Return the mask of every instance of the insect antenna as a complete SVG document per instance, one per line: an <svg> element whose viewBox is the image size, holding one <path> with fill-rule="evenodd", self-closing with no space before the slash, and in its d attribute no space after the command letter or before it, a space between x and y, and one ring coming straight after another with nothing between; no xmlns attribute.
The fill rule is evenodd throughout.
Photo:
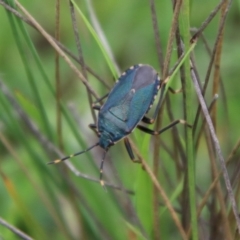
<svg viewBox="0 0 240 240"><path fill-rule="evenodd" d="M102 180L103 174L103 167L105 158L107 151L105 150L103 155L100 167L100 183L104 188L105 185L103 179Z"/></svg>
<svg viewBox="0 0 240 240"><path fill-rule="evenodd" d="M97 143L87 149L80 152L75 153L60 159L57 159L48 163L49 164L56 164L64 161L71 158L86 152L99 145L99 143Z"/></svg>

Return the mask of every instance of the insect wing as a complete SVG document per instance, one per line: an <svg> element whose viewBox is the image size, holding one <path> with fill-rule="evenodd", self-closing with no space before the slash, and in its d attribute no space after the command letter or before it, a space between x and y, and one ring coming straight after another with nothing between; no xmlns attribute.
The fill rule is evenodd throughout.
<svg viewBox="0 0 240 240"><path fill-rule="evenodd" d="M105 103L102 108L103 112L105 110L109 110L110 108L115 107L126 97L131 89L136 69L134 67L133 69L129 69L124 72L118 80L117 82L109 94L109 95Z"/></svg>
<svg viewBox="0 0 240 240"><path fill-rule="evenodd" d="M151 67L147 65L143 65L137 72L134 79L132 87L135 91L135 93L133 97L132 98L129 109L130 109L127 124L129 130L131 131L143 117L148 111L151 107L158 92L158 91L160 84L160 80L156 71Z"/></svg>
<svg viewBox="0 0 240 240"><path fill-rule="evenodd" d="M113 88L109 95L107 100L101 109L101 113L107 112L112 114L115 117L125 123L125 132L131 132L132 130L142 118L146 114L154 100L156 94L157 94L160 82L157 74L155 70L151 67L147 65L135 65L127 70L119 79L119 80Z"/></svg>

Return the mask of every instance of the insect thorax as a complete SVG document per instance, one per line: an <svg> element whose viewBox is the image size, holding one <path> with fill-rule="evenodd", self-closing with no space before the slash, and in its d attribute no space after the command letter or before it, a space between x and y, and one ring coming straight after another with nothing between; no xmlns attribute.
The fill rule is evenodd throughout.
<svg viewBox="0 0 240 240"><path fill-rule="evenodd" d="M126 124L122 121L118 119L109 112L105 112L105 114L101 115L102 114L99 115L98 126L98 131L100 135L99 140L99 144L102 148L106 149L108 148L116 142L126 136Z"/></svg>

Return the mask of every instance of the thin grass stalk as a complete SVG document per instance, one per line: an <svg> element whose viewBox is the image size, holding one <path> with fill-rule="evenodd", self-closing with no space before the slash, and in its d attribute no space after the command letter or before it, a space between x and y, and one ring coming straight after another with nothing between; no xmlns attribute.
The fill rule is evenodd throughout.
<svg viewBox="0 0 240 240"><path fill-rule="evenodd" d="M31 48L34 54L35 59L42 75L44 80L52 94L56 94L53 92L55 92L49 80L42 67L41 63L37 54L31 42L30 41L29 45ZM78 133L77 129L75 128L73 123L67 113L63 106L62 105L62 110L64 115L66 119L69 124L69 125L73 130L73 132L77 139L81 142L81 141L78 136L79 136ZM47 35L50 38L55 42L56 41L43 30ZM81 74L76 68L73 64L72 66L77 72ZM98 97L93 91L93 93L97 99ZM32 24L32 25L36 26L33 24ZM42 29L41 26L40 29ZM39 29L38 30L40 33ZM52 43L54 44L53 41ZM62 53L64 54L63 51Z"/></svg>
<svg viewBox="0 0 240 240"><path fill-rule="evenodd" d="M179 232L182 237L182 239L186 240L188 239L186 234L178 218L177 214L172 205L164 190L159 183L157 177L156 177L151 169L146 162L142 157L139 152L139 151L135 145L133 144L131 140L129 141L133 149L136 153L139 160L140 159L141 160L141 164L148 174L151 180L157 189L164 202L166 206L169 211L172 218L179 231Z"/></svg>
<svg viewBox="0 0 240 240"><path fill-rule="evenodd" d="M52 196L50 197L52 201L52 202L56 202L55 195L52 194L52 190L49 190L49 179L50 177L50 181L56 184L56 180L53 175L49 175L49 173L46 168L46 165L42 163L42 162L39 155L31 146L28 139L26 139L26 132L24 132L20 125L21 121L20 121L16 123L15 124L14 134L21 139L22 139L22 143L27 152L30 157L30 158L35 160L35 164L39 170L41 172L45 172L44 176L40 175L42 179L43 184L45 184L44 189L48 192L48 196ZM3 93L8 101L15 111L15 113L20 114L19 119L26 123L26 127L29 128L32 126L36 131L36 127L30 122L32 121L27 121L28 117L25 115L23 113L20 106L14 98L3 84L0 81L0 85L1 93ZM4 124L9 124L13 125L17 115L13 115L13 111L9 112L8 109L1 96L0 101L3 105L5 114L8 114L12 122L8 122ZM57 219L58 217L58 220L63 222L63 218L60 213L61 213L60 209L56 207L59 205L54 205L58 214ZM8 150L11 150L8 146L6 140L5 142L3 137L2 141ZM61 225L60 231L67 233L67 231L65 231L65 225ZM23 169L21 166L23 165L22 160L21 160L19 165L21 169ZM44 147L44 150L48 150L48 147ZM34 187L35 191L39 187ZM26 174L26 176L30 176L32 175ZM51 211L49 211L49 213L54 213ZM12 155L12 151L8 151L11 153ZM34 186L33 182L29 181L33 184ZM40 199L42 195L40 195ZM44 166L45 168L41 167ZM19 162L18 160L17 163Z"/></svg>
<svg viewBox="0 0 240 240"><path fill-rule="evenodd" d="M33 27L33 26L29 20L21 15L18 11L2 0L0 0L0 5L1 5L7 10L12 13L23 21L27 23L28 24Z"/></svg>
<svg viewBox="0 0 240 240"><path fill-rule="evenodd" d="M104 33L104 32L102 29L96 14L94 10L93 5L91 0L85 0L91 21L95 31L96 31L97 37L101 42L102 45L104 49L103 51L105 52L108 57L110 61L115 67L118 76L119 76L121 72L118 65L114 55L108 42L108 40ZM114 76L116 77L115 74Z"/></svg>
<svg viewBox="0 0 240 240"><path fill-rule="evenodd" d="M223 40L224 32L224 28L220 28L219 37L219 41L217 42L215 59L214 60L214 66L213 83L212 94L213 96L218 93L219 89L220 73L220 69L222 50ZM215 128L216 130L217 119L216 121L217 115L217 105L215 104L213 108L213 111L211 117L212 117L213 125ZM221 13L221 19L224 19L225 12L228 6L227 4L227 0L225 0L223 6L222 4ZM221 25L221 22L220 23Z"/></svg>
<svg viewBox="0 0 240 240"><path fill-rule="evenodd" d="M236 240L240 240L240 238L236 225L236 223L233 212L231 210L230 214L229 212L228 221L230 225L232 231L232 235L235 237L232 239ZM239 180L235 189L235 193L237 204L238 202L239 203L239 199L240 193L240 187ZM239 204L238 205L239 208Z"/></svg>
<svg viewBox="0 0 240 240"><path fill-rule="evenodd" d="M153 29L155 42L160 69L161 74L163 74L164 62L163 52L162 47L159 30L158 25L158 21L156 11L155 0L150 0L149 3L150 3L150 7L152 22ZM155 185L153 185L153 203L152 201L153 207L153 238L156 240L160 239L160 220L158 211L159 207L159 196L158 191ZM159 168L159 159L158 161L159 151L160 138L158 135L158 137L154 139L154 152L153 165L153 169L155 176L158 176ZM156 128L160 128L160 119L162 119L163 108L161 109L160 110L160 114L157 115L162 116L157 119Z"/></svg>
<svg viewBox="0 0 240 240"><path fill-rule="evenodd" d="M0 223L3 227L4 226L14 233L16 235L22 239L25 240L33 240L33 238L28 235L15 227L10 224L2 218L0 216Z"/></svg>
<svg viewBox="0 0 240 240"><path fill-rule="evenodd" d="M75 197L77 197L78 202L78 206L82 206L84 212L86 213L87 217L91 216L90 217L94 224L93 228L96 229L97 235L99 239L110 240L112 239L110 235L109 234L108 229L102 224L102 220L101 218L99 219L96 215L92 208L90 207L88 202L85 197L76 185L76 184L73 183L68 176L64 175L64 179L71 188L73 192ZM84 236L84 232L82 238L83 239L88 239Z"/></svg>
<svg viewBox="0 0 240 240"><path fill-rule="evenodd" d="M192 37L191 40L192 42L195 38L199 38L200 34L201 35L204 30L214 18L218 12L221 8L222 6L226 1L227 0L222 0L216 7L209 15L208 17L197 30Z"/></svg>
<svg viewBox="0 0 240 240"><path fill-rule="evenodd" d="M182 1L178 1L176 5L175 7L174 5L174 13L170 31L169 36L169 38L167 46L167 52L166 57L163 64L162 59L163 61L163 59L160 42L157 20L154 1L150 1L150 4L152 16L152 22L155 36L155 40L157 49L159 64L162 71L162 79L164 80L168 75L169 67L173 45L174 38L177 27L178 16L180 11L180 8ZM160 136L156 137L158 138L154 138L154 150L153 169L155 176L158 176L159 162L159 156L158 158L160 151L159 147L160 145ZM159 227L159 218L156 213L155 215L154 213L154 231L155 239L159 239L160 235ZM164 103L163 103L159 112L155 126L155 129L160 129L163 115ZM154 212L157 213L158 205L157 207L158 197L156 186L154 186L153 191L154 195L153 200Z"/></svg>
<svg viewBox="0 0 240 240"><path fill-rule="evenodd" d="M223 29L225 25L227 14L231 5L232 1L233 0L230 0L228 3L227 7L225 10L223 15L222 15L218 30L218 31L212 53L210 60L205 78L203 87L201 91L202 91L203 96L205 96L206 91L210 78L210 76L214 62L216 55L216 54L218 47L219 40L221 39ZM194 129L196 128L201 108L200 104L199 104L194 122ZM222 6L221 4L218 6ZM205 21L209 23L211 22ZM224 3L225 0L223 0ZM193 37L192 40L194 39Z"/></svg>
<svg viewBox="0 0 240 240"><path fill-rule="evenodd" d="M31 15L17 0L15 0L16 4L23 12L29 19L32 23L45 38L53 47L55 50L59 52L59 53L68 64L70 68L74 71L82 82L88 89L89 92L97 99L99 98L98 94L94 91L82 74L78 69L72 62L69 58L56 43L53 39L40 25Z"/></svg>
<svg viewBox="0 0 240 240"><path fill-rule="evenodd" d="M116 67L116 65L114 65L112 60L110 57L110 56L106 50L105 46L107 42L103 43L104 40L99 38L97 33L93 28L81 10L78 6L76 2L73 0L71 0L75 8L83 20L93 37L96 41L98 45L101 50L104 57L111 71L111 72L116 79L118 74L117 75L118 70L114 67ZM102 32L101 33L102 35Z"/></svg>
<svg viewBox="0 0 240 240"><path fill-rule="evenodd" d="M201 136L204 130L205 124L206 126L206 121L204 118L203 121L200 127L198 134L195 139L196 139L195 142L194 146L195 152L196 157L197 155L197 150L198 152L200 142ZM215 104L218 97L218 95L215 95L214 99L213 99L208 108L209 113L213 112L212 111L213 105Z"/></svg>
<svg viewBox="0 0 240 240"><path fill-rule="evenodd" d="M192 129L186 127L186 145L187 163L188 185L189 194L190 208L191 219L192 233L192 240L198 240L198 226L196 210L196 200L195 185L196 187L195 178L195 166L194 162L193 143ZM188 56L183 67L184 67L183 90L184 111L187 123L192 123L192 110L193 112L192 105L192 88L190 71L190 67L189 65L190 61L190 57ZM181 18L182 24L182 33L185 50L189 48L190 38L190 1L184 0L182 6Z"/></svg>
<svg viewBox="0 0 240 240"><path fill-rule="evenodd" d="M48 87L48 89L54 96L55 92L52 85L51 84L49 79L48 78L46 73L45 72L40 59L36 50L32 42L33 41L27 41L28 45L31 50L31 52L33 55L33 56L38 68L39 68L40 73L42 76L45 83ZM23 21L30 25L32 27L36 30L37 30L31 22L27 19L26 19L14 9L9 7L7 4L6 9L8 10ZM61 45L59 42L58 44L61 46Z"/></svg>
<svg viewBox="0 0 240 240"><path fill-rule="evenodd" d="M176 165L176 174L178 179L180 179L183 172L183 162L185 158L186 160L186 154L184 148L180 139L180 137L176 127L175 127L171 129L172 133L172 138L174 150L173 152L174 156L171 158L173 158ZM173 114L171 108L170 97L168 96L170 95L166 96L166 102L167 110L170 121L170 122L174 121ZM179 155L180 157L180 158L178 157Z"/></svg>
<svg viewBox="0 0 240 240"><path fill-rule="evenodd" d="M48 197L44 192L44 191L40 185L36 182L29 172L27 168L22 162L15 150L11 145L11 144L5 136L0 132L0 139L1 141L9 152L13 157L19 166L22 171L28 179L31 184L35 190L41 200L44 204L47 209L58 227L62 232L68 239L69 235L66 230L65 227L59 217L58 212L54 207L51 200L50 202Z"/></svg>
<svg viewBox="0 0 240 240"><path fill-rule="evenodd" d="M34 94L35 99L39 108L39 111L41 115L41 117L43 121L43 126L45 130L45 131L50 139L53 139L53 135L50 126L49 120L48 120L44 105L41 98L39 91L36 84L33 73L28 63L26 52L24 48L18 32L17 27L15 21L16 20L19 27L20 31L22 34L28 45L28 47L32 45L30 44L31 40L26 30L23 25L22 21L17 18L14 21L13 15L8 12L7 13L16 44L25 69L28 81L31 88ZM30 51L33 49L30 47Z"/></svg>
<svg viewBox="0 0 240 240"><path fill-rule="evenodd" d="M84 58L81 44L79 30L78 32L77 24L74 7L73 3L70 1L69 0L70 11L72 22L73 29L75 38L75 40L78 52L78 56L82 71L84 77L88 80L87 72ZM90 108L94 123L96 124L97 118L96 120L96 115L94 110L92 107L93 100L91 95L87 88L86 87L88 100L89 105L89 109Z"/></svg>
<svg viewBox="0 0 240 240"><path fill-rule="evenodd" d="M59 147L63 152L64 148L62 132L62 124L61 103L61 95L62 97L61 89L60 68L60 58L59 54L56 50L55 53L55 73L56 103L56 113L57 111L56 120L57 131L58 143ZM79 227L81 230L77 230L82 232L82 229L80 226L82 226L80 216L81 218L81 214L77 205L76 204L76 198L73 194L73 192L71 188L71 184L70 187L68 184L69 193L69 197L72 204L72 207L74 210L76 218L76 223ZM59 0L56 1L56 5L55 28L55 39L60 42L60 16L61 4ZM69 172L66 171L65 173L67 176ZM85 74L84 77L87 79Z"/></svg>
<svg viewBox="0 0 240 240"><path fill-rule="evenodd" d="M31 228L32 234L41 238L42 239L47 239L47 236L43 230L40 226L38 222L34 216L30 211L27 205L19 193L19 192L13 181L1 170L0 171L0 175L6 188L9 195L13 201L15 205L19 210L20 215L21 217L24 221L27 226L29 222L30 224L31 222Z"/></svg>
<svg viewBox="0 0 240 240"><path fill-rule="evenodd" d="M176 34L176 32L178 24L178 19L182 2L183 1L177 1L174 6L173 9L174 10L173 14L173 18L169 35L168 39L166 55L164 63L163 74L162 78L165 79L166 79L169 73L169 66L173 49L173 45ZM180 147L181 149L181 146L179 146L180 141L177 141L179 138L178 132L176 128L173 128L172 131L173 142L178 143L175 145L174 143L173 146L177 148ZM167 103L167 110L171 121L173 120L173 116L171 112L171 108L170 103L169 96L167 93L166 97L168 105ZM178 162L177 151L173 151L175 152L175 154L174 158L176 162ZM156 159L157 161L159 160L157 159ZM164 107L164 102L163 105Z"/></svg>
<svg viewBox="0 0 240 240"><path fill-rule="evenodd" d="M56 50L55 53L55 83L56 93L55 98L56 96L56 120L57 136L58 144L61 150L65 149L63 147L62 128L62 124L61 109L61 105L60 101L61 97L61 88L60 69L60 57L58 52ZM55 11L55 37L58 42L60 39L60 7L61 5L59 0L56 0Z"/></svg>
<svg viewBox="0 0 240 240"><path fill-rule="evenodd" d="M178 19L182 3L182 0L178 1L177 1L174 7L174 11L173 18L170 31L167 45L167 49L166 56L164 61L163 78L164 79L168 76L169 66L172 53L173 49L173 45L178 24Z"/></svg>
<svg viewBox="0 0 240 240"><path fill-rule="evenodd" d="M64 116L69 124L70 128L71 128L73 133L79 142L83 145L83 143L80 138L78 133L78 129L75 126L73 122L67 113L64 107L62 107L62 111ZM41 74L42 72L43 77L49 88L47 89L51 90L51 93L54 93L53 87L51 85L47 77L46 76L45 72L44 72L39 59L36 52L33 52L36 54L34 55L40 69ZM52 37L47 34L40 26L39 24L38 26L43 32L43 36L45 33L45 37L47 36L48 39L52 39L51 40L50 42L55 46L56 46L55 41ZM69 59L71 67L76 70L79 75L80 73L80 78L82 75L83 79L82 79L88 86L88 84L83 76L71 62L69 58L67 58L67 62ZM93 93L92 89L90 90L97 99L98 97L98 96L94 91ZM60 52L64 55L65 55L62 51ZM32 46L31 42L29 45ZM81 174L77 174L80 176L81 176ZM37 30L41 33L41 31ZM34 26L36 27L35 24ZM57 49L59 49L58 47Z"/></svg>
<svg viewBox="0 0 240 240"><path fill-rule="evenodd" d="M38 141L39 139L40 143L42 142L44 137L40 135L42 134L38 132L36 132L36 127L33 127L33 128L29 130L33 131L34 135L36 135L39 137ZM50 147L51 147L51 143L45 141L46 143L43 148L46 150ZM33 125L28 122L26 125L28 128ZM81 198L81 205L85 210L85 207ZM35 159L38 163L39 159L35 157L31 157L34 159ZM52 202L57 202L56 200L52 200ZM95 219L94 215L93 214L92 219ZM99 183L99 179L97 179L98 184ZM102 232L103 229L104 228L100 228ZM59 211L60 214L63 211ZM109 238L103 238L106 239L111 239ZM59 229L62 231L62 228ZM42 172L44 172L43 170ZM65 226L67 226L66 224ZM48 182L49 184L49 181Z"/></svg>
<svg viewBox="0 0 240 240"><path fill-rule="evenodd" d="M212 191L215 187L218 182L219 182L219 178L220 178L222 174L222 170L221 170L212 182L210 186L202 198L202 199L198 206L197 215L199 219L202 210L204 206L205 206L208 199ZM235 155L237 151L240 147L240 139L239 139L230 153L227 159L226 164L229 164L232 159Z"/></svg>
<svg viewBox="0 0 240 240"><path fill-rule="evenodd" d="M187 165L187 157L183 157L186 155L185 152L183 152L181 158L182 156L182 166L183 164L182 170L184 174L184 181L181 199L181 211L185 214L182 214L182 221L183 227L187 230L189 226L190 222L190 210L189 205L190 207L189 198L188 178ZM180 30L178 29L176 33L176 39L178 50L178 56L182 56L184 51L183 50L183 43L180 36ZM180 74L182 85L183 86L185 85L185 81L184 68L181 68L180 70ZM193 48L196 43L197 39L195 39L195 43L193 42L191 42L192 46L189 48ZM184 117L186 120L186 115L184 112ZM185 99L185 94L184 92L183 98Z"/></svg>
<svg viewBox="0 0 240 240"><path fill-rule="evenodd" d="M161 41L159 29L158 25L158 21L157 17L156 10L155 0L149 0L150 4L151 15L152 19L152 23L154 32L155 44L156 45L158 61L160 66L160 71L161 75L163 74L164 62L163 51Z"/></svg>
<svg viewBox="0 0 240 240"><path fill-rule="evenodd" d="M30 26L34 28L35 30L39 32L39 31L34 25L31 21L24 17L16 10L0 0L0 5L3 5L5 9L9 11L26 23ZM67 48L61 43L52 37L50 36L60 48L74 60L80 64L81 64L78 57L76 56ZM107 89L111 89L109 85L95 72L89 66L85 65L87 71L104 85ZM54 91L52 86L48 84L50 83L49 82L45 80L45 78L47 78L46 74L45 74L40 62L38 55L37 58L34 60L38 60L36 62L40 70L40 71L43 75L44 79L46 83L51 91ZM34 51L34 58L37 54L36 51Z"/></svg>
<svg viewBox="0 0 240 240"><path fill-rule="evenodd" d="M27 115L23 110L14 97L0 79L0 86L1 92L5 95L7 99L10 103L12 107L16 112L18 116L23 122L27 128L39 142L43 149L48 153L54 153L61 158L62 157L64 157L64 154L51 142L43 135L35 124ZM93 178L89 176L78 171L70 161L64 161L64 162L67 166L76 176L81 177L94 182L99 183L99 179ZM130 194L133 194L133 192L129 190L124 190L118 186L116 186L113 184L106 182L105 181L105 185L118 190L122 190ZM69 126L74 126L74 123ZM67 112L64 114L68 116ZM79 140L81 143L81 139L76 139ZM70 122L71 124L71 120L68 119Z"/></svg>
<svg viewBox="0 0 240 240"><path fill-rule="evenodd" d="M55 50L59 52L59 53L69 65L77 74L80 79L82 80L83 84L87 87L89 92L97 99L99 98L99 97L91 87L88 82L81 73L71 61L67 56L58 46L49 34L38 24L35 20L17 0L16 3L22 10L32 22L34 25L38 30L50 43L54 48ZM63 108L62 110L64 115L66 119L69 123L69 125L73 131L73 132L77 139L81 144L82 145L84 145L79 135L74 123L73 123L71 119L68 115L65 109ZM79 177L83 175L78 173ZM72 166L71 169L73 170Z"/></svg>
<svg viewBox="0 0 240 240"><path fill-rule="evenodd" d="M227 214L227 210L225 205L224 198L221 188L221 187L219 180L216 184L214 191L215 193L212 199L211 198L211 203L210 214L213 220L212 222L214 223L211 227L210 236L210 240L211 239L217 238L218 234L224 234L225 238L230 240L233 238L232 237L228 220ZM218 170L216 164L216 155L214 149L209 132L206 126L205 127L205 137L207 144L206 143L208 150L211 164L212 174L213 179L215 179L218 174ZM216 211L218 211L217 206L217 202L219 202L220 208L219 210L220 214ZM223 231L219 232L220 230L218 226L223 226ZM217 236L215 236L215 231L217 231Z"/></svg>
<svg viewBox="0 0 240 240"><path fill-rule="evenodd" d="M182 227L181 223L178 218L176 212L172 206L170 201L166 194L159 183L158 180L154 174L151 169L143 159L141 159L143 165L145 169L151 178L154 184L158 190L160 194L164 201L164 202L168 208L173 219L177 227L182 238L182 239L186 240L188 239L186 234L183 228Z"/></svg>
<svg viewBox="0 0 240 240"><path fill-rule="evenodd" d="M240 221L239 217L236 203L230 180L228 174L223 155L221 150L220 145L213 126L206 104L200 89L194 73L195 72L191 71L191 74L196 92L203 112L207 122L208 127L210 131L212 140L213 140L215 150L219 159L225 182L228 193L228 197L229 197L236 221L239 234L240 234Z"/></svg>
<svg viewBox="0 0 240 240"><path fill-rule="evenodd" d="M160 221L158 211L159 205L158 207L159 195L159 191L157 186L155 185L157 184L153 184L153 202L154 214L153 218L154 224L154 234L155 240L158 240L160 236ZM159 171L159 161L160 147L159 149L160 143L160 136L155 136L154 138L154 142L153 161L153 173L157 178ZM160 129L162 121L164 108L164 104L163 104L159 112L156 120L155 129Z"/></svg>

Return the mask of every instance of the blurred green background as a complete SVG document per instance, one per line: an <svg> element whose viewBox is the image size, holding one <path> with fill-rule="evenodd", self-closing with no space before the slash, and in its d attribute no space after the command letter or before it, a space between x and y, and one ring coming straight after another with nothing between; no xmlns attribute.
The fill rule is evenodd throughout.
<svg viewBox="0 0 240 240"><path fill-rule="evenodd" d="M105 161L104 176L110 182L134 191L136 195L130 195L111 189L104 191L99 184L77 177L62 165L47 165L46 163L60 156L48 154L38 141L26 128L4 96L0 93L0 129L14 152L9 151L4 143L0 141L0 164L2 180L0 182L0 216L35 239L152 239L153 230L152 183L140 165L131 163L122 142L111 148ZM58 139L56 125L56 99L45 82L30 50L20 30L19 24L15 21L19 38L17 41L5 9L0 5L0 78L14 94L19 103L37 126L42 134L57 146ZM159 70L150 10L148 1L137 0L127 1L92 1L93 8L111 49L114 57L121 71L137 63L146 63ZM240 86L239 82L240 70L240 30L239 1L233 1L226 22L221 67L221 76L227 101L226 109L222 91L219 91L217 121L217 132L224 157L228 156L239 137L240 101ZM63 151L66 155L84 149L97 141L96 135L87 126L93 122L85 88L67 64L61 58L60 63L61 99L75 127L74 132L64 117L62 122L63 140ZM76 12L78 25L85 63L89 66L112 87L115 80L98 46L80 16ZM44 38L30 26L24 25L39 55L45 72L51 84L55 89L55 51ZM54 36L55 28L55 1L26 1L20 1L47 32ZM169 196L172 196L176 189L181 188L181 182L176 174L175 163L165 151L161 151L161 170L165 171L170 179L166 180L166 174L160 174L159 181ZM202 139L196 158L196 183L202 191L206 191L211 181L210 165L206 145ZM171 26L172 14L172 1L156 1L156 6L161 42L165 52ZM68 1L61 1L60 42L77 55L77 52L70 15ZM98 178L102 153L101 149L95 149L90 153L71 159L78 171ZM204 1L197 0L191 2L191 27L198 28L219 1ZM166 211L160 214L161 232L162 239L181 239L169 213ZM37 100L15 41L21 42L26 59L45 111L49 129L45 127ZM200 39L194 51L194 54L200 78L203 82L209 61L209 57L203 43ZM151 164L152 153L151 138L136 130L131 138L137 145L142 155ZM204 35L212 49L216 38L219 21L217 16L204 31ZM182 94L170 95L174 119L183 118ZM89 74L89 83L100 96L107 94L107 89ZM0 239L18 239L14 234L0 224ZM173 144L170 133L164 133L162 140L170 149ZM87 1L80 1L79 6L88 19ZM176 76L171 86L176 89L181 87L179 78ZM209 86L206 96L207 104L212 100L211 86ZM171 66L175 64L177 53L176 46L174 46ZM193 109L197 108L197 100L193 87ZM159 212L165 208L161 199ZM184 133L184 126L178 126L180 132ZM164 125L170 120L164 116ZM233 165L229 174L237 166ZM176 200L175 207L179 207Z"/></svg>

